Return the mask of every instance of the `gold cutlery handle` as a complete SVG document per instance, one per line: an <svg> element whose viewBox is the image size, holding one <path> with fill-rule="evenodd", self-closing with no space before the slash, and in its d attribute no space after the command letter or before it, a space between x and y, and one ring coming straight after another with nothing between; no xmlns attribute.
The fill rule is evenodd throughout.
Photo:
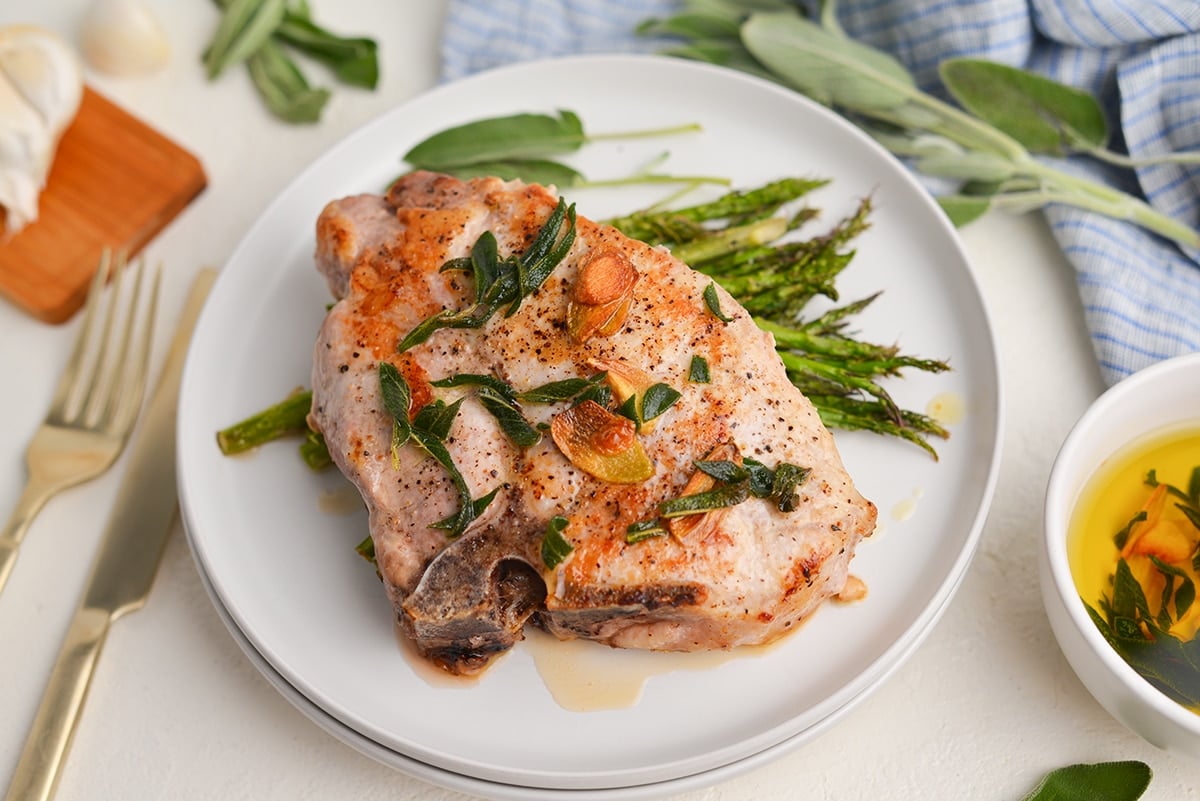
<svg viewBox="0 0 1200 801"><path fill-rule="evenodd" d="M77 611L60 652L4 801L49 801L58 783L65 754L69 748L99 655L111 623L111 616L106 610L82 608Z"/></svg>
<svg viewBox="0 0 1200 801"><path fill-rule="evenodd" d="M0 592L2 592L13 568L19 548L32 521L52 493L52 487L45 482L31 478L25 487L13 511L0 534Z"/></svg>

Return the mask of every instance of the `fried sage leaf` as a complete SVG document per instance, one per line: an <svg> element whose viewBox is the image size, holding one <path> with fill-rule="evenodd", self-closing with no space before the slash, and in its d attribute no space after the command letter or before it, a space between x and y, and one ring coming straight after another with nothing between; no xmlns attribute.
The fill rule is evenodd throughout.
<svg viewBox="0 0 1200 801"><path fill-rule="evenodd" d="M566 559L574 549L572 545L563 535L569 523L567 518L560 516L554 516L548 521L541 545L541 554L543 562L548 569L552 569L556 567Z"/></svg>
<svg viewBox="0 0 1200 801"><path fill-rule="evenodd" d="M506 305L505 317L510 317L517 312L523 300L538 289L567 254L575 240L575 206L561 199L525 253L500 259L495 244L495 236L487 230L476 240L470 260L457 259L447 263L442 270L461 270L471 272L475 282L475 302L463 309L443 311L428 318L412 329L396 347L400 353L424 342L436 331L447 328L473 329L481 327Z"/></svg>

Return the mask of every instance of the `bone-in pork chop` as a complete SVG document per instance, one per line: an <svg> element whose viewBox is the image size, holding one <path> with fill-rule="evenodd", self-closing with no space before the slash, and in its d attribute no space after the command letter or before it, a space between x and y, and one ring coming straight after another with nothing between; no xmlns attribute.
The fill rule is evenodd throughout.
<svg viewBox="0 0 1200 801"><path fill-rule="evenodd" d="M400 179L385 196L359 195L329 202L318 220L316 261L336 299L314 345L312 425L323 433L333 460L360 491L367 506L377 568L402 627L426 656L453 673L475 673L518 641L530 620L562 638L584 637L621 647L688 651L767 643L793 629L827 599L857 585L847 572L857 544L875 527L876 507L858 493L813 405L789 382L772 341L729 294L716 287L717 310L704 300L711 281L671 256L588 219L562 219L550 242L571 246L552 272L526 287L527 270L515 274L505 304L480 317L480 285L496 281L495 265L512 264L546 244L543 228L562 207L552 189L491 178L468 181L420 171ZM385 372L399 379L407 414L388 406L382 390ZM433 326L417 337L413 331L434 316L460 321L475 314L474 327ZM515 412L528 424L517 438L496 408ZM579 379L571 393L528 393L570 379ZM708 383L688 379L695 362L709 366Z"/></svg>

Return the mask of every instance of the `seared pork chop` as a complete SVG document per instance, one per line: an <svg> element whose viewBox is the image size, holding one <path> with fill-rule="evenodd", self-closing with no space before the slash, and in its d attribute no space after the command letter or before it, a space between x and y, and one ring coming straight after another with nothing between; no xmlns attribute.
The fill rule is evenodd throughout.
<svg viewBox="0 0 1200 801"><path fill-rule="evenodd" d="M509 317L507 306L476 328L442 328L401 353L397 346L430 316L468 309L478 299L468 261L443 271L448 262L470 256L482 234L492 232L500 260L526 252L560 202L552 189L491 178L468 181L420 171L400 179L385 196L362 195L331 201L318 218L316 261L336 299L314 345L312 425L323 433L336 466L358 487L367 506L377 567L401 625L425 655L452 673L476 673L520 639L529 619L562 638L585 637L620 647L672 650L724 649L775 640L847 587L855 546L874 529L876 508L858 493L813 405L788 381L770 336L722 289L714 290L726 323L703 300L711 281L671 256L580 216L566 257ZM466 396L441 440L462 480L411 440L393 448L394 420L381 395L380 362L394 366L410 393L409 419L438 399L449 405ZM496 379L515 394L567 379L591 378L617 397L516 403L538 440L517 445L483 401L479 376ZM743 500L707 512L666 519L660 503L738 484ZM628 420L650 383L663 384L680 394L660 415L639 425ZM795 479L779 497L744 492L748 467ZM553 519L571 552L552 568L542 555L543 539ZM496 493L461 533L444 524L462 510L464 489L476 501ZM709 383L688 381L694 356L709 365ZM612 474L605 459L638 450L641 454ZM614 412L628 393L641 394L624 418Z"/></svg>

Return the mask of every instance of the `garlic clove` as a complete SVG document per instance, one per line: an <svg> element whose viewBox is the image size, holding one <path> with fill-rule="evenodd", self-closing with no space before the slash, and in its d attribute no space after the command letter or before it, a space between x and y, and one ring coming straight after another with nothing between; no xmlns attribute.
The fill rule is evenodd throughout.
<svg viewBox="0 0 1200 801"><path fill-rule="evenodd" d="M103 73L121 76L145 75L162 68L170 58L170 46L165 31L158 20L140 0L93 0L82 20L81 47L84 58L90 66Z"/></svg>
<svg viewBox="0 0 1200 801"><path fill-rule="evenodd" d="M0 204L6 212L3 220L6 231L12 233L37 218L37 199L44 186L60 137L77 113L83 92L82 72L77 57L69 45L54 33L31 26L15 25L0 29Z"/></svg>

